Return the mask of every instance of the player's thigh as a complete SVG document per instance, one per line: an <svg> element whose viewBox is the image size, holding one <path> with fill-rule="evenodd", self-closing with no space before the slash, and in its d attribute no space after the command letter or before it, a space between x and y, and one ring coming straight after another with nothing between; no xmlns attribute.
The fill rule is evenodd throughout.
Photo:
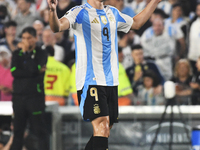
<svg viewBox="0 0 200 150"><path fill-rule="evenodd" d="M110 119L110 126L114 125L113 124L118 122L118 87L116 86L108 86L106 92L107 90L108 100L109 115Z"/></svg>
<svg viewBox="0 0 200 150"><path fill-rule="evenodd" d="M92 121L98 117L109 116L109 113L107 101L106 89L105 86L91 85L87 86L84 86L82 90L80 91L78 91L78 95L79 105L83 119L86 121Z"/></svg>

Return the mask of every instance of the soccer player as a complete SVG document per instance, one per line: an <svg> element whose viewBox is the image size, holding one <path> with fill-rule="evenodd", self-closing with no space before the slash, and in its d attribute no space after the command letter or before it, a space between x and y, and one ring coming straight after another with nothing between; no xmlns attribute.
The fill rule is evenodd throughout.
<svg viewBox="0 0 200 150"><path fill-rule="evenodd" d="M76 84L78 95L79 105L83 119L92 123L93 129L93 135L85 147L86 150L108 150L108 138L110 133L110 129L114 123L118 122L118 98L117 94L118 76L118 52L117 31L127 32L131 29L139 29L149 18L155 9L157 5L161 0L152 0L142 12L133 18L121 13L115 8L111 6L104 6L102 0L87 0L86 4L72 8L59 20L56 13L57 0L48 0L50 15L49 21L51 29L55 32L59 32L68 29L73 29L76 48Z"/></svg>

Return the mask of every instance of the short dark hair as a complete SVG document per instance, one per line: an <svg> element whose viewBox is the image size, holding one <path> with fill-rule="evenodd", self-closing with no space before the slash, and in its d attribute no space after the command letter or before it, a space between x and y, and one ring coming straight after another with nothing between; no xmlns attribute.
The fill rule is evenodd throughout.
<svg viewBox="0 0 200 150"><path fill-rule="evenodd" d="M30 34L35 37L37 37L37 35L36 30L32 27L27 27L23 29L21 35L22 37L22 34L26 33L26 32Z"/></svg>
<svg viewBox="0 0 200 150"><path fill-rule="evenodd" d="M153 14L160 15L164 20L164 18L168 18L169 16L161 9L158 8L154 10L156 11L153 12Z"/></svg>
<svg viewBox="0 0 200 150"><path fill-rule="evenodd" d="M181 3L176 3L172 5L172 9L176 8L177 7L181 7L182 9L182 7Z"/></svg>
<svg viewBox="0 0 200 150"><path fill-rule="evenodd" d="M7 22L6 22L4 26L6 28L8 28L12 26L16 27L17 25L17 23L15 21L11 20Z"/></svg>
<svg viewBox="0 0 200 150"><path fill-rule="evenodd" d="M45 50L46 50L48 55L50 56L54 56L54 47L50 45L49 45L47 46L46 46Z"/></svg>
<svg viewBox="0 0 200 150"><path fill-rule="evenodd" d="M158 78L154 71L152 70L146 70L143 75L143 78L148 77L152 79L153 81L153 86L154 88L157 84L158 81L159 83Z"/></svg>
<svg viewBox="0 0 200 150"><path fill-rule="evenodd" d="M5 5L0 5L0 12L1 12L5 15L9 14L8 13L7 8Z"/></svg>
<svg viewBox="0 0 200 150"><path fill-rule="evenodd" d="M135 45L134 44L131 48L132 51L139 49L143 49L143 47L139 44Z"/></svg>

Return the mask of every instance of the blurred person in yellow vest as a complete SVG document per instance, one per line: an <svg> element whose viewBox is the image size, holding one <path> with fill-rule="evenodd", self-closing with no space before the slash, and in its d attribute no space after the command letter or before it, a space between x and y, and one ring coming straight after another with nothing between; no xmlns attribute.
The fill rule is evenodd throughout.
<svg viewBox="0 0 200 150"><path fill-rule="evenodd" d="M45 88L45 100L48 101L56 101L58 102L60 106L62 106L66 104L67 98L69 94L69 90L70 82L69 77L70 79L70 70L67 66L60 62L54 59L54 48L51 46L47 46L46 48L48 55L47 68L45 74L44 82Z"/></svg>
<svg viewBox="0 0 200 150"><path fill-rule="evenodd" d="M123 57L122 48L120 47L118 47L118 52L119 68L119 77L118 94L118 105L121 106L132 105L133 103L133 90L132 90L130 82L125 70L122 64L120 63L123 61Z"/></svg>
<svg viewBox="0 0 200 150"><path fill-rule="evenodd" d="M69 102L68 100L69 103L67 104L72 105L78 106L79 104L77 95L76 82L76 67L75 63L74 63L71 68L70 81L70 87L69 94L70 92L69 97Z"/></svg>

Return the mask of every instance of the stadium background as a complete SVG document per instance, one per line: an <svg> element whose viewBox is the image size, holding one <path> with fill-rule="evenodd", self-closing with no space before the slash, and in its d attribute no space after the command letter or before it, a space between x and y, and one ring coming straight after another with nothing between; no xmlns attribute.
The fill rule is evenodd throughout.
<svg viewBox="0 0 200 150"><path fill-rule="evenodd" d="M119 33L119 80L120 84L118 93L119 97L120 115L120 123L115 126L111 132L110 143L110 149L114 150L123 149L148 149L155 132L166 102L163 93L163 84L165 83L160 80L156 80L158 75L143 64L147 62L152 62L157 66L162 77L165 81L171 80L176 83L176 102L181 105L181 110L185 119L189 133L191 133L193 128L199 125L199 117L200 111L199 106L200 102L199 98L200 92L199 88L195 88L191 83L200 85L199 75L200 67L200 62L199 58L200 54L200 5L198 0L163 0L158 6L158 8L147 23L139 30L130 32L126 34ZM23 29L28 26L32 26L36 29L38 38L37 45L45 49L50 47L55 50L54 60L49 58L44 82L47 105L47 112L46 119L48 126L47 128L51 131L51 148L57 150L74 149L81 150L92 133L90 124L82 121L77 104L77 100L75 84L75 51L73 33L69 31L58 33L52 33L49 27L48 16L48 6L46 0L0 0L0 150L8 141L12 132L10 126L12 119L12 109L11 105L12 91L12 83L13 79L9 71L9 64L12 56L12 52L17 48L17 44L20 40L20 34ZM141 12L150 0L106 0L105 4L116 6L122 12L132 17ZM177 108L175 106L174 141L174 150L182 149L189 149L188 141L178 114ZM160 150L168 149L169 135L169 115L168 115L161 131L158 142L155 148ZM57 14L60 19L69 9L77 5L84 4L85 1L58 0ZM141 65L136 64L137 57L132 56L131 47L139 45L143 47L144 57L141 62ZM146 83L149 78L153 81L150 86ZM129 69L133 68L133 74ZM32 138L32 142L38 141ZM58 101L56 103L48 101Z"/></svg>

